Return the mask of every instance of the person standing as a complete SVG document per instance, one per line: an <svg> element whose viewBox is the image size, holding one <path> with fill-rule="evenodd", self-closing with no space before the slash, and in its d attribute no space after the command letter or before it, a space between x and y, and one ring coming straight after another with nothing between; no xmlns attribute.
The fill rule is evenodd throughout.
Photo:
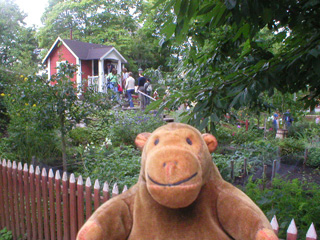
<svg viewBox="0 0 320 240"><path fill-rule="evenodd" d="M121 84L123 85L121 85L124 89L126 85L126 80L129 76L129 73L128 73L126 68L123 68L121 76Z"/></svg>
<svg viewBox="0 0 320 240"><path fill-rule="evenodd" d="M111 65L111 63L109 60L105 66L104 71L105 75L108 75L113 72L111 71L116 68L115 67L112 63Z"/></svg>
<svg viewBox="0 0 320 240"><path fill-rule="evenodd" d="M109 84L110 88L114 93L114 95L112 97L113 99L115 95L116 97L116 98L119 102L118 87L118 78L117 71L114 67L111 72L112 73L109 73L107 77Z"/></svg>
<svg viewBox="0 0 320 240"><path fill-rule="evenodd" d="M146 78L144 77L142 72L139 73L138 84L138 89L141 93L139 93L140 103L140 109L143 110L145 109L145 97L142 93L145 93L144 85L146 81Z"/></svg>
<svg viewBox="0 0 320 240"><path fill-rule="evenodd" d="M127 93L130 106L130 108L133 108L134 106L132 98L132 94L134 93L135 83L135 79L131 76L133 75L132 72L129 72L128 75L129 76L126 80L126 83L125 88Z"/></svg>
<svg viewBox="0 0 320 240"><path fill-rule="evenodd" d="M279 128L279 123L278 114L274 114L274 118L272 122L274 131L276 134Z"/></svg>
<svg viewBox="0 0 320 240"><path fill-rule="evenodd" d="M287 129L289 129L291 126L293 121L293 117L292 119L291 114L289 110L287 110L287 111L284 115L284 120L286 128Z"/></svg>
<svg viewBox="0 0 320 240"><path fill-rule="evenodd" d="M147 77L146 82L144 85L145 93L149 96L151 96L152 88L152 87L149 77L148 79ZM146 96L145 95L146 106L150 104L150 98Z"/></svg>

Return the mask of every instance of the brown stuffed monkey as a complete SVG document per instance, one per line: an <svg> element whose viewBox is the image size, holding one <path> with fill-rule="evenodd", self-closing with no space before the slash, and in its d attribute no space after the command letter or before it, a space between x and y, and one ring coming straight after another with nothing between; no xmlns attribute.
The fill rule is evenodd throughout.
<svg viewBox="0 0 320 240"><path fill-rule="evenodd" d="M215 137L209 134L203 134L189 125L177 123L171 123L157 129L152 133L142 133L137 136L135 143L142 150L141 169L138 183L125 192L111 199L98 208L79 231L77 240L122 240L126 239L135 240L177 240L181 239L204 240L228 240L232 239L243 240L278 240L263 212L240 190L223 180L217 168L212 161L211 153L217 148L217 141Z"/></svg>

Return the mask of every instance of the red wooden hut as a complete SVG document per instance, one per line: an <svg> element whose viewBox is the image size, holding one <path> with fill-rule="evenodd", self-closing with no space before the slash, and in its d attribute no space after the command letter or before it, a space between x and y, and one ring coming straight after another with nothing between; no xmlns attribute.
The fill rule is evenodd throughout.
<svg viewBox="0 0 320 240"><path fill-rule="evenodd" d="M106 82L106 78L105 76L107 73L105 69L106 64L109 63L117 69L117 73L121 75L122 66L128 61L112 46L107 46L105 45L88 43L75 40L65 39L58 37L41 63L46 64L49 77L57 72L57 68L61 62L67 61L78 66L77 73L72 80L79 86L83 84L85 79L88 79L88 84L97 84L97 91L101 92L105 91Z"/></svg>

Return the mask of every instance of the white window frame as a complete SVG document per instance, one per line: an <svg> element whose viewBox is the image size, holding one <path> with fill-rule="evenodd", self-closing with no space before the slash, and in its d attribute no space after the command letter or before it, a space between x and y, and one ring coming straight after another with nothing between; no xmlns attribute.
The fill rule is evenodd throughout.
<svg viewBox="0 0 320 240"><path fill-rule="evenodd" d="M66 60L62 60L64 61L57 61L56 64L56 73L60 73L58 72L60 71L58 67L59 67L61 63L66 63Z"/></svg>

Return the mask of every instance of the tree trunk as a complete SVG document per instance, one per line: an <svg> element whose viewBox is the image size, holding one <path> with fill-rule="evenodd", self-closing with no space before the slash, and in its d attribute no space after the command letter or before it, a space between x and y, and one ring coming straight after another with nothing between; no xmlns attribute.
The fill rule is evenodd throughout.
<svg viewBox="0 0 320 240"><path fill-rule="evenodd" d="M60 124L61 134L62 150L62 157L63 167L63 171L66 172L67 170L67 163L66 150L65 129L65 119L63 114L61 114L60 117Z"/></svg>

